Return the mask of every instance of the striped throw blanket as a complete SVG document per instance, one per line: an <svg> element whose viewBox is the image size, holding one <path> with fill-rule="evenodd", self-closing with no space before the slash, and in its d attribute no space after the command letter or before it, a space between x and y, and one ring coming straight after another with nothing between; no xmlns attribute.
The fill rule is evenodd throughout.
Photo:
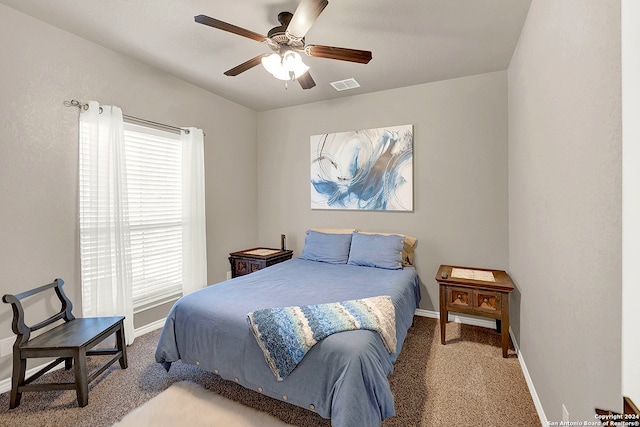
<svg viewBox="0 0 640 427"><path fill-rule="evenodd" d="M313 345L324 338L334 333L358 329L372 330L379 333L388 352L395 353L397 344L396 337L395 310L390 296L379 296L361 299L324 304L261 309L248 314L250 327L265 356L266 361L277 379L281 381L289 375Z"/></svg>

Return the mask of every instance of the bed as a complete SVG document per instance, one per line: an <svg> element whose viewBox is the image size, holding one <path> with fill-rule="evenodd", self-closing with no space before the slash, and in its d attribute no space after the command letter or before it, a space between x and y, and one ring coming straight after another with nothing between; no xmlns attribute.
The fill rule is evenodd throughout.
<svg viewBox="0 0 640 427"><path fill-rule="evenodd" d="M325 418L330 418L334 427L379 426L384 419L395 415L394 402L387 377L393 372L393 364L398 357L420 299L419 279L413 267L402 266L391 269L350 263L351 238L346 249L347 255L329 262L322 250L314 252L308 235L302 256L276 265L199 290L180 299L169 313L156 350L156 360L169 370L172 362L180 360L184 363L193 364L262 394L312 410ZM332 334L313 345L295 368L283 379L278 379L267 364L264 353L250 327L248 314L264 308L299 306L369 298L383 295L390 297L395 309L396 345L394 354L387 351L380 334L372 330L360 329ZM335 245L331 244L330 260L334 260ZM354 233L353 241L362 239Z"/></svg>

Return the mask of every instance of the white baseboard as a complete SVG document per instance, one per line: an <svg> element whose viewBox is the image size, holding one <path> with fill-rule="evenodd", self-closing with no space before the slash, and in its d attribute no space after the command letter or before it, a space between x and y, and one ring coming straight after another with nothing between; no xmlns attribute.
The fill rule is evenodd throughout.
<svg viewBox="0 0 640 427"><path fill-rule="evenodd" d="M545 427L549 425L547 418L536 390L531 377L526 366L523 354L521 352L517 340L516 340L512 330L510 327L509 333L528 387L534 403L537 412L541 422L541 426ZM495 323L493 320L461 315L454 313L449 313L449 320L454 322L484 327L495 328ZM435 311L420 309L416 309L415 315L438 319L440 318L440 313Z"/></svg>
<svg viewBox="0 0 640 427"><path fill-rule="evenodd" d="M11 377L0 380L0 393L4 393L11 390ZM48 364L43 362L43 364L27 370L26 375L27 378L34 374L40 369ZM61 369L64 365L62 362L61 364L52 369L50 372L52 372L56 370ZM10 355L6 357L11 357Z"/></svg>
<svg viewBox="0 0 640 427"><path fill-rule="evenodd" d="M510 328L510 333L513 344L517 354L520 365L531 395L542 426L545 427L549 425L549 423L534 385L531 377L526 366L524 357L521 352L518 345L517 341L515 339L511 329Z"/></svg>
<svg viewBox="0 0 640 427"><path fill-rule="evenodd" d="M147 333L163 327L166 319L161 319L157 321L144 326L134 330L134 337L136 338L141 336ZM11 377L0 380L0 394L11 390ZM41 364L26 371L26 376L27 378L35 373L43 367L50 362L46 362ZM55 371L64 367L63 362L48 372ZM12 357L10 355L6 357Z"/></svg>
<svg viewBox="0 0 640 427"><path fill-rule="evenodd" d="M161 328L164 326L166 319L163 318L134 330L134 337L136 338L141 336L145 334Z"/></svg>
<svg viewBox="0 0 640 427"><path fill-rule="evenodd" d="M475 317L460 315L456 313L449 313L449 320L457 323L461 323L466 324L483 327L495 328L495 321L490 319ZM419 316L427 317L432 318L439 319L440 315L439 312L428 310L420 309L416 309L415 314Z"/></svg>

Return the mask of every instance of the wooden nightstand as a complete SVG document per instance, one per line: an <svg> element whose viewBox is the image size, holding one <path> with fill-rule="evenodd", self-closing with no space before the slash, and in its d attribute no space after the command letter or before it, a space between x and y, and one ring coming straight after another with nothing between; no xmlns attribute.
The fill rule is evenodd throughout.
<svg viewBox="0 0 640 427"><path fill-rule="evenodd" d="M501 333L503 357L507 357L509 342L509 296L515 287L506 271L441 265L435 278L440 286L440 315L441 343L446 345L446 326L449 312L455 312L486 317L496 319L496 330Z"/></svg>
<svg viewBox="0 0 640 427"><path fill-rule="evenodd" d="M235 252L229 254L229 259L231 267L232 278L248 274L266 267L291 259L293 254L293 250L284 250L269 248L254 248L252 249Z"/></svg>

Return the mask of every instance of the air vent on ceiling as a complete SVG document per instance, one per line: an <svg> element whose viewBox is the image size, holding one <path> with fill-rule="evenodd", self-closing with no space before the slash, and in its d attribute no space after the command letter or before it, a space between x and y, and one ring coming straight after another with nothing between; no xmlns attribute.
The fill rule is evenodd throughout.
<svg viewBox="0 0 640 427"><path fill-rule="evenodd" d="M349 78L349 79L342 80L330 83L334 88L335 90L340 91L352 89L359 87L360 87L359 83L353 78Z"/></svg>

